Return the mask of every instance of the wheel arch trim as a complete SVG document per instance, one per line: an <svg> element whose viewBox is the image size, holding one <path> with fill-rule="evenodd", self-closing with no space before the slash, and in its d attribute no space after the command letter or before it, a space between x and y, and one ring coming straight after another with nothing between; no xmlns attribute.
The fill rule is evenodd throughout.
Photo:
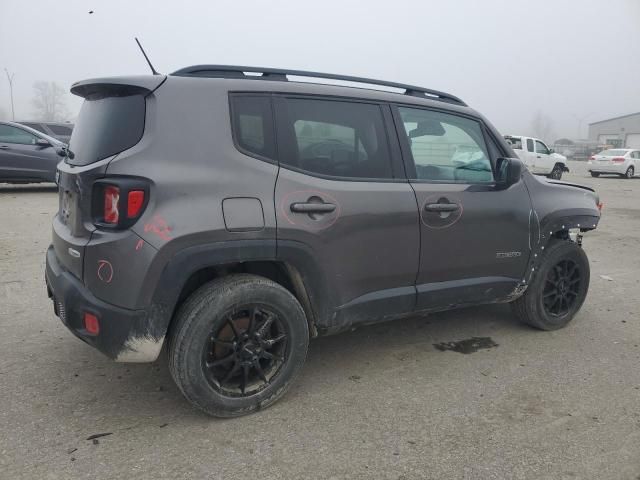
<svg viewBox="0 0 640 480"><path fill-rule="evenodd" d="M190 278L198 272L206 269L228 265L258 262L271 262L283 265L307 315L311 332L314 336L317 331L317 325L322 324L330 305L328 289L320 268L310 248L299 242L277 242L277 254L275 240L234 240L197 245L185 248L177 252L165 265L156 284L149 307L149 327L153 336L165 335L169 328L183 289Z"/></svg>

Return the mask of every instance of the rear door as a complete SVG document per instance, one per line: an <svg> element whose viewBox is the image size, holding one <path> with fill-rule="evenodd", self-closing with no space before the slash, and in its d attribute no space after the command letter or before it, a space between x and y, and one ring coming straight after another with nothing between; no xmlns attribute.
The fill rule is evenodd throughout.
<svg viewBox="0 0 640 480"><path fill-rule="evenodd" d="M53 181L53 174L55 170L56 158L52 156L53 147L36 145L38 137L23 129L10 125L0 124L0 179L14 180L25 179L40 179Z"/></svg>
<svg viewBox="0 0 640 480"><path fill-rule="evenodd" d="M408 175L417 197L421 220L421 241L420 268L417 279L417 309L422 310L433 310L504 299L517 285L524 273L529 251L529 222L531 210L529 196L522 180L506 189L496 188L493 171L496 158L504 154L478 119L436 110L403 106L399 106L394 110Z"/></svg>
<svg viewBox="0 0 640 480"><path fill-rule="evenodd" d="M278 251L283 253L288 245L297 244L311 251L328 291L314 293L325 296L322 303L327 306L325 318L330 322L328 328L343 328L351 323L368 322L413 311L415 303L415 278L418 270L419 226L415 196L403 173L396 136L388 137L388 129L392 122L389 106L346 99L340 100L309 96L283 96L274 96L280 166L275 194L277 225Z"/></svg>

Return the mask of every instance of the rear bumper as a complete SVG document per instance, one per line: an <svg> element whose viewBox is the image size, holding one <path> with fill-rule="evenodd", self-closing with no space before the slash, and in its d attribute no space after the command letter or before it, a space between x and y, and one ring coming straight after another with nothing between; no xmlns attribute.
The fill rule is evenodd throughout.
<svg viewBox="0 0 640 480"><path fill-rule="evenodd" d="M133 310L121 308L105 302L95 297L79 280L60 265L53 247L49 247L46 256L46 272L45 276L48 294L53 301L55 313L72 333L82 340L116 361L129 362L150 362L156 359L163 345L164 337L158 338L150 334L148 314L145 310ZM100 328L97 336L88 333L84 325L84 315L87 311L98 318Z"/></svg>
<svg viewBox="0 0 640 480"><path fill-rule="evenodd" d="M620 164L603 164L593 163L588 166L588 171L598 173L607 173L624 174L626 170L626 167L624 163Z"/></svg>

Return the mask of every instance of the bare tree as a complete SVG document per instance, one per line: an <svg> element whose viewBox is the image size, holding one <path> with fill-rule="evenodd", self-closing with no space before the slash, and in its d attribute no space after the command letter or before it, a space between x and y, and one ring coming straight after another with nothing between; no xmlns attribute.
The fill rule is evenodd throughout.
<svg viewBox="0 0 640 480"><path fill-rule="evenodd" d="M34 84L34 97L32 102L39 120L48 121L64 121L68 115L68 111L65 99L65 90L55 82L51 82L39 81Z"/></svg>
<svg viewBox="0 0 640 480"><path fill-rule="evenodd" d="M531 125L531 130L534 136L541 139L547 143L550 143L555 137L554 124L552 119L548 116L540 111L537 111L533 118Z"/></svg>

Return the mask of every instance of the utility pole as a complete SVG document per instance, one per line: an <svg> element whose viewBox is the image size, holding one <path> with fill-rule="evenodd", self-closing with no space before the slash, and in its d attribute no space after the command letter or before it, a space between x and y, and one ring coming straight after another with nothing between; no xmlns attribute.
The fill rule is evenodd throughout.
<svg viewBox="0 0 640 480"><path fill-rule="evenodd" d="M11 105L12 113L12 120L15 121L14 99L13 98L13 81L15 74L15 73L10 74L6 67L5 70L9 84L10 88Z"/></svg>

